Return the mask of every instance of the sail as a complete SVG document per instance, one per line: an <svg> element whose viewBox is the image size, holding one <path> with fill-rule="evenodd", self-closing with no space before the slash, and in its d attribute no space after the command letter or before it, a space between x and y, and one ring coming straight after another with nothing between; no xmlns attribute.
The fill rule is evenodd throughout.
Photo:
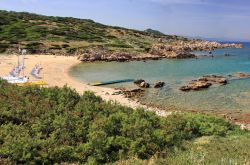
<svg viewBox="0 0 250 165"><path fill-rule="evenodd" d="M15 67L10 71L10 75L14 77L15 77L19 76L20 72L18 65L17 67Z"/></svg>
<svg viewBox="0 0 250 165"><path fill-rule="evenodd" d="M23 55L22 65L20 67L22 71L25 67L25 56L27 52L27 50L26 49L22 49L22 57Z"/></svg>
<svg viewBox="0 0 250 165"><path fill-rule="evenodd" d="M41 66L37 65L32 69L31 74L31 75L35 77L35 78L39 78L40 80L41 77L39 75L41 71L43 68Z"/></svg>

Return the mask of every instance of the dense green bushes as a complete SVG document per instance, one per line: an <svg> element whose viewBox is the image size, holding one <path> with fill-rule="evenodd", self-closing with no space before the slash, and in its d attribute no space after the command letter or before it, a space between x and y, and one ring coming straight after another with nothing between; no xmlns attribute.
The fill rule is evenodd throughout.
<svg viewBox="0 0 250 165"><path fill-rule="evenodd" d="M72 90L67 87L59 88L17 87L0 80L0 159L4 159L19 163L27 163L46 164L67 162L68 163L90 163L99 164L124 160L134 157L141 159L148 159L157 154L164 157L170 153L173 147L177 147L181 145L183 141L206 135L213 135L224 136L239 129L233 126L224 120L204 115L172 115L167 118L160 118L153 113L142 110L135 110L108 102L104 102L101 98L94 95L93 93L87 92L80 96L76 91Z"/></svg>

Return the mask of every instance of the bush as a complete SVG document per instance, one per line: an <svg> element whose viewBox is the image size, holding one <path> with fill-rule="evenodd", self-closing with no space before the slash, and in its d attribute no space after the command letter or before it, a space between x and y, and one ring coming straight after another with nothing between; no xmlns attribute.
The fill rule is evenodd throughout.
<svg viewBox="0 0 250 165"><path fill-rule="evenodd" d="M63 44L62 47L63 48L67 48L71 46L67 44Z"/></svg>
<svg viewBox="0 0 250 165"><path fill-rule="evenodd" d="M67 48L67 53L72 54L74 54L77 50L77 48Z"/></svg>
<svg viewBox="0 0 250 165"><path fill-rule="evenodd" d="M5 43L0 43L0 53L4 53L9 46L9 44Z"/></svg>
<svg viewBox="0 0 250 165"><path fill-rule="evenodd" d="M203 115L189 115L191 114L187 115L188 125L198 136L208 136L215 135L224 136L232 130L236 129L228 122L221 118L213 117L215 116Z"/></svg>
<svg viewBox="0 0 250 165"><path fill-rule="evenodd" d="M50 33L54 35L58 35L61 36L66 35L66 31L65 33L64 29L54 29L50 30Z"/></svg>
<svg viewBox="0 0 250 165"><path fill-rule="evenodd" d="M58 49L58 50L62 49L60 45L51 45L53 46L48 49Z"/></svg>
<svg viewBox="0 0 250 165"><path fill-rule="evenodd" d="M238 129L222 119L220 119L205 115L172 115L166 118L161 118L150 112L146 112L141 109L135 110L109 102L105 102L99 97L90 92L86 92L80 96L77 92L66 87L60 88L19 87L11 85L4 81L0 80L0 154L3 158L7 158L16 163L29 164L78 163L89 163L102 164L127 159L131 157L136 157L140 159L148 159L157 153L168 153L172 147L180 146L183 141L206 135L213 135L224 136L230 132Z"/></svg>
<svg viewBox="0 0 250 165"><path fill-rule="evenodd" d="M45 46L43 43L37 42L31 42L27 44L26 45L26 49L31 53L38 53L39 52L41 48Z"/></svg>

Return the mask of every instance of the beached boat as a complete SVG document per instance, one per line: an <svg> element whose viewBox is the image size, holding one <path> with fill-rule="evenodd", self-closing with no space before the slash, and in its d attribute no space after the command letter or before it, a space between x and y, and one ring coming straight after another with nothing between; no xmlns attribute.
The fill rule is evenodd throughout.
<svg viewBox="0 0 250 165"><path fill-rule="evenodd" d="M135 80L133 79L125 79L121 80L117 80L104 82L98 82L90 83L87 85L96 86L100 86L113 84L122 83L128 82L132 82Z"/></svg>
<svg viewBox="0 0 250 165"><path fill-rule="evenodd" d="M15 83L19 86L42 86L49 85L44 81L36 81L34 82L19 83Z"/></svg>
<svg viewBox="0 0 250 165"><path fill-rule="evenodd" d="M40 63L40 65L36 64L38 65L34 65L36 66L32 69L31 74L32 76L38 79L39 79L43 78L39 76L40 73L43 68L42 68Z"/></svg>
<svg viewBox="0 0 250 165"><path fill-rule="evenodd" d="M8 76L0 77L3 79L9 82L10 83L14 84L21 83L27 83L29 79L28 77L24 76L24 72L22 76L20 76L21 72L24 71L24 70L25 66L25 56L26 50L22 50L22 51L19 50L20 53L19 52L18 56L17 66L14 66L12 70L10 72ZM21 52L23 57L22 60L22 64L20 61L20 55L19 55Z"/></svg>

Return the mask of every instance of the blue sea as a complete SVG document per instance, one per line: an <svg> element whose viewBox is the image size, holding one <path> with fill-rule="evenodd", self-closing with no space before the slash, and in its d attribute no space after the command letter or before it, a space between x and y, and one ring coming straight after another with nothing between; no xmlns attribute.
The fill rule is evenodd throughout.
<svg viewBox="0 0 250 165"><path fill-rule="evenodd" d="M197 59L179 59L173 60L166 59L155 61L137 61L120 63L118 62L106 62L84 63L77 65L71 69L70 74L74 77L85 83L92 82L116 80L130 78L135 79L139 79L141 78L152 84L157 81L162 81L166 82L166 86L161 89L155 89L151 88L147 90L145 95L140 101L169 110L200 111L216 113L224 113L245 114L250 113L250 79L233 80L229 81L228 85L212 87L210 89L199 91L183 92L179 90L179 87L186 84L191 80L196 79L204 75L215 74L226 76L230 75L236 72L241 72L250 73L250 43L244 43L244 49L218 49L213 52L214 58L203 56ZM124 86L129 87L134 87L133 82L106 86L109 87L120 87ZM195 54L200 55L208 54L208 52L194 52ZM225 53L228 53L232 56L225 56Z"/></svg>

